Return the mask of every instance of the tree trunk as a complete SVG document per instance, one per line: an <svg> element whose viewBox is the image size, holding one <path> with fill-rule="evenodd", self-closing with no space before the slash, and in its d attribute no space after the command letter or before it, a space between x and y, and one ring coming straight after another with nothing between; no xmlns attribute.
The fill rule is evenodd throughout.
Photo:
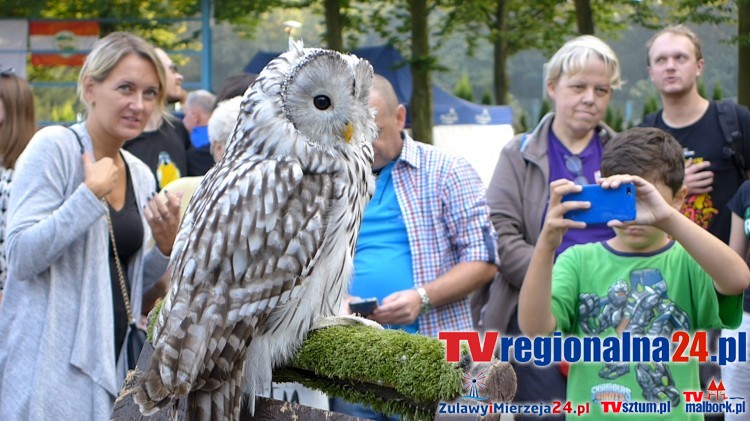
<svg viewBox="0 0 750 421"><path fill-rule="evenodd" d="M750 107L750 0L737 0L738 10L738 35L739 39L738 52L738 102L746 107Z"/></svg>
<svg viewBox="0 0 750 421"><path fill-rule="evenodd" d="M325 15L326 35L325 33L327 49L343 52L343 41L341 28L342 22L340 8L338 0L325 0Z"/></svg>
<svg viewBox="0 0 750 421"><path fill-rule="evenodd" d="M510 81L507 70L508 50L508 44L506 35L508 7L507 6L507 0L497 0L495 13L493 45L494 85L494 99L496 104L509 104L509 99Z"/></svg>
<svg viewBox="0 0 750 421"><path fill-rule="evenodd" d="M584 35L595 35L593 16L590 0L575 0L575 5L577 25L579 34Z"/></svg>
<svg viewBox="0 0 750 421"><path fill-rule="evenodd" d="M413 86L410 104L411 111L412 133L415 139L432 145L433 111L433 101L431 75L431 62L429 41L427 0L409 0L409 4L411 16L411 62L412 82Z"/></svg>

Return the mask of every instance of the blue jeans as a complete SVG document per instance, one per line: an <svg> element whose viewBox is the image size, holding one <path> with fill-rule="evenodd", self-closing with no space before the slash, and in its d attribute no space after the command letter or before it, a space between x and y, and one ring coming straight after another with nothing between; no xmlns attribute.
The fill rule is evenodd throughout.
<svg viewBox="0 0 750 421"><path fill-rule="evenodd" d="M330 398L330 411L344 414L356 417L379 421L397 421L401 418L397 416L388 416L381 413L377 413L368 405L356 403L351 403L340 398Z"/></svg>

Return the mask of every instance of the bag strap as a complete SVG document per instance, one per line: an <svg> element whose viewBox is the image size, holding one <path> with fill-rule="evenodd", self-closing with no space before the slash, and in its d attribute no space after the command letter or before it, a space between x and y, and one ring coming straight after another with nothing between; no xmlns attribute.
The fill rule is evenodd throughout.
<svg viewBox="0 0 750 421"><path fill-rule="evenodd" d="M77 131L75 131L72 127L68 126L63 126L72 132L75 136L78 143L80 147L80 151L82 155L83 154L85 150L81 139L80 136Z"/></svg>
<svg viewBox="0 0 750 421"><path fill-rule="evenodd" d="M130 303L129 297L126 286L123 272L116 245L113 227L109 211L107 211L106 216L109 229L110 238L114 256L115 263L118 275L119 282L124 304L126 309L127 315L130 321L130 324L134 324L135 320Z"/></svg>
<svg viewBox="0 0 750 421"><path fill-rule="evenodd" d="M739 179L743 181L747 178L745 170L744 149L743 143L744 137L741 131L736 106L732 101L722 100L716 102L718 117L724 140L726 144L723 148L723 157L731 159L738 172Z"/></svg>
<svg viewBox="0 0 750 421"><path fill-rule="evenodd" d="M109 211L107 211L106 215L109 231L111 243L114 255L115 264L117 271L120 288L127 315L130 322L129 324L136 324L137 326L130 304L129 295L127 291L124 275L116 246L115 237L112 223ZM80 147L82 155L85 150L79 134L75 130L68 126L64 126L72 132L73 132Z"/></svg>

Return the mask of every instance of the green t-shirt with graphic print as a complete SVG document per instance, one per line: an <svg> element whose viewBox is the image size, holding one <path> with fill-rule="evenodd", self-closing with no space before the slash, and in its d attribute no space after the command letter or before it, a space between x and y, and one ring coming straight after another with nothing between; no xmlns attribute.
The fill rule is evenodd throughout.
<svg viewBox="0 0 750 421"><path fill-rule="evenodd" d="M712 280L679 243L671 242L662 249L651 253L619 253L604 243L594 243L574 246L559 256L553 268L552 283L552 310L557 322L557 329L566 335L607 337L629 332L631 336L663 336L671 340L673 332L679 330L691 332L712 328L737 327L741 321L743 295L723 296L715 290ZM701 414L686 414L683 391L700 391L697 359L692 358L686 363L571 363L568 379L567 398L574 405L590 402L591 414L599 419L603 417L601 401L651 402L672 401L671 412L664 415L692 420L704 419ZM671 356L675 348L673 344L668 354ZM689 355L689 346L684 355Z"/></svg>

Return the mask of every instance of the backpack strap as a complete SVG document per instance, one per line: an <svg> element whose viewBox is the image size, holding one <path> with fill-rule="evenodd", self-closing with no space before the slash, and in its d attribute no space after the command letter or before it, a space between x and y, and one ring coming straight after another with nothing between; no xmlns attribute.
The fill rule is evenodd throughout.
<svg viewBox="0 0 750 421"><path fill-rule="evenodd" d="M524 132L521 139L520 143L519 150L522 151L525 149L528 138L528 133L526 132Z"/></svg>
<svg viewBox="0 0 750 421"><path fill-rule="evenodd" d="M746 169L744 155L744 137L740 129L737 111L735 103L726 100L716 101L719 121L725 143L722 151L725 158L731 159L738 172L739 179L743 182L746 178Z"/></svg>
<svg viewBox="0 0 750 421"><path fill-rule="evenodd" d="M661 111L656 111L658 112L651 113L645 116L639 126L642 127L655 127L656 123L657 117Z"/></svg>

